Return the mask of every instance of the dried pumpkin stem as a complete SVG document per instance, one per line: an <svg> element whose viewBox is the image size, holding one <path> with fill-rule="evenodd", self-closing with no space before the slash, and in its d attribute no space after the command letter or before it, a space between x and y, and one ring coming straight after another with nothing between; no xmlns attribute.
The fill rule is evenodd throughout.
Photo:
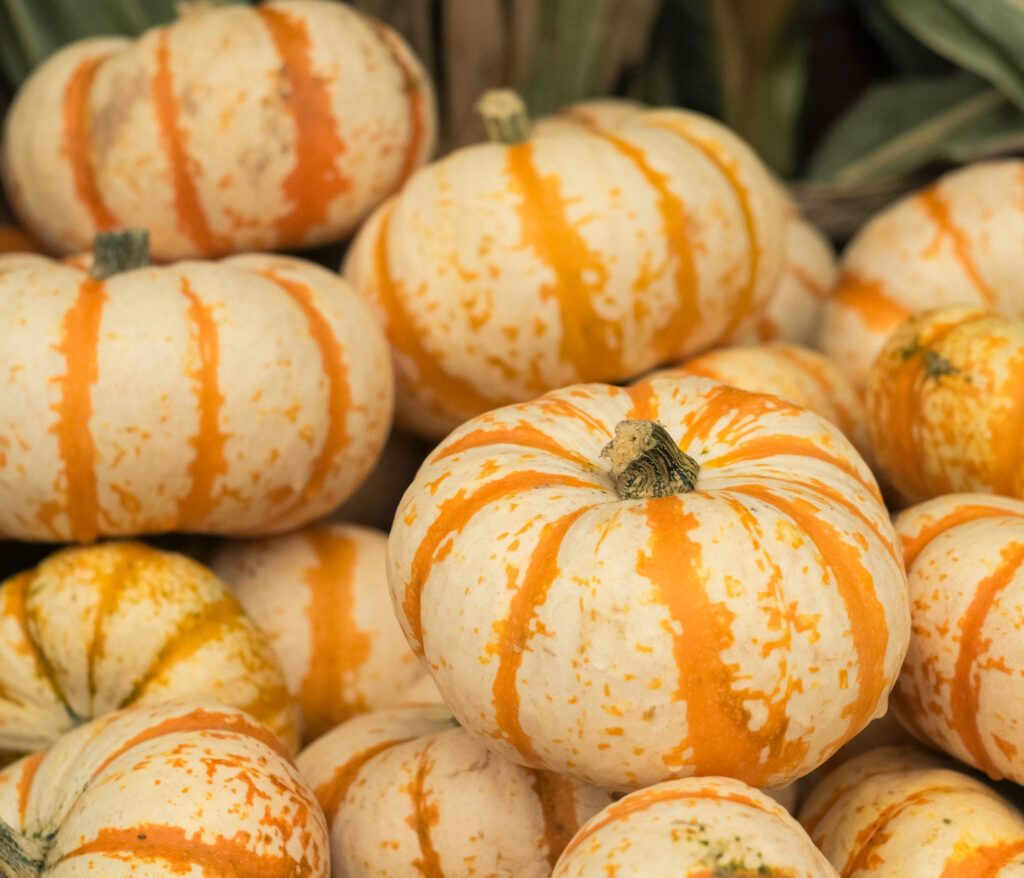
<svg viewBox="0 0 1024 878"><path fill-rule="evenodd" d="M122 272L150 265L148 230L142 229L128 229L97 234L94 239L93 248L93 262L90 271L91 276L98 279L103 279Z"/></svg>
<svg viewBox="0 0 1024 878"><path fill-rule="evenodd" d="M510 145L520 143L528 139L531 133L531 126L526 106L523 100L515 91L508 89L493 89L485 92L475 105L476 110L481 116L489 139L493 142Z"/></svg>
<svg viewBox="0 0 1024 878"><path fill-rule="evenodd" d="M45 860L45 844L16 831L2 819L0 819L0 878L35 878L41 874Z"/></svg>
<svg viewBox="0 0 1024 878"><path fill-rule="evenodd" d="M620 496L624 499L647 499L688 492L694 489L699 471L698 462L681 450L662 425L653 420L621 420L615 427L614 438L601 450L601 456L611 460L610 472Z"/></svg>

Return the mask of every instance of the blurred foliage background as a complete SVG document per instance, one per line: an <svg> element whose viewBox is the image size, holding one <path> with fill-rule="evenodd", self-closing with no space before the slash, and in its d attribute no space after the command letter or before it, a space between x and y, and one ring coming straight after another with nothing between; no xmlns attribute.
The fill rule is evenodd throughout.
<svg viewBox="0 0 1024 878"><path fill-rule="evenodd" d="M1024 5L1018 0L352 0L352 5L386 21L403 34L432 73L440 95L443 151L484 136L472 105L483 89L500 85L519 89L535 116L588 97L612 95L696 109L719 118L745 137L786 182L806 213L840 244L868 214L899 194L960 163L1024 151ZM0 0L0 111L35 65L66 41L101 33L137 34L176 15L177 0Z"/></svg>

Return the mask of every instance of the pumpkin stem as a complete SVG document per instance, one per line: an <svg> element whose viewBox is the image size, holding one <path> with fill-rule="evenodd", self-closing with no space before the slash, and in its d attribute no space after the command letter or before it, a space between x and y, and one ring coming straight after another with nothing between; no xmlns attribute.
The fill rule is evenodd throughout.
<svg viewBox="0 0 1024 878"><path fill-rule="evenodd" d="M96 279L104 279L118 273L148 266L150 262L149 251L148 231L144 229L128 229L96 234L93 246L93 262L89 274Z"/></svg>
<svg viewBox="0 0 1024 878"><path fill-rule="evenodd" d="M492 142L510 145L520 143L528 139L531 133L531 126L526 106L523 100L513 89L492 89L485 92L477 102L475 108L482 118L488 137Z"/></svg>
<svg viewBox="0 0 1024 878"><path fill-rule="evenodd" d="M24 834L17 832L0 817L0 878L37 878L42 872L45 861L45 844Z"/></svg>
<svg viewBox="0 0 1024 878"><path fill-rule="evenodd" d="M653 420L621 420L615 427L614 438L601 450L601 456L611 460L610 471L621 499L647 499L688 492L694 489L699 470L698 462L681 450L662 425Z"/></svg>

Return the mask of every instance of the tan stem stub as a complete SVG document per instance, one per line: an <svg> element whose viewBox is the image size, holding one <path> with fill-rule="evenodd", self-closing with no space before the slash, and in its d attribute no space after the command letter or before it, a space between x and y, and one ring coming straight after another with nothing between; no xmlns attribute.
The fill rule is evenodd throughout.
<svg viewBox="0 0 1024 878"><path fill-rule="evenodd" d="M16 831L2 819L0 819L0 878L37 878L44 868L46 844Z"/></svg>
<svg viewBox="0 0 1024 878"><path fill-rule="evenodd" d="M481 115L486 132L490 141L510 145L521 143L529 138L532 130L526 105L518 93L509 89L493 89L485 92L475 105L477 112Z"/></svg>
<svg viewBox="0 0 1024 878"><path fill-rule="evenodd" d="M143 229L129 229L102 233L95 236L93 246L93 261L89 273L94 278L103 279L122 272L148 266L150 261L148 230Z"/></svg>
<svg viewBox="0 0 1024 878"><path fill-rule="evenodd" d="M610 472L620 496L624 499L647 499L688 492L694 489L699 471L699 463L682 451L661 424L648 420L623 420L616 425L613 439L601 450L601 457L611 460Z"/></svg>

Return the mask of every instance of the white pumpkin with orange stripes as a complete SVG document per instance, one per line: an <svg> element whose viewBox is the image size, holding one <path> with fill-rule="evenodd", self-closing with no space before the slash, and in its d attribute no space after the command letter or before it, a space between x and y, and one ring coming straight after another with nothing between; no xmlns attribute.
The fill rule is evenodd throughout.
<svg viewBox="0 0 1024 878"><path fill-rule="evenodd" d="M331 875L325 818L310 788L274 735L244 712L210 702L128 708L76 728L60 738L50 750L24 758L0 772L0 875L26 878L42 875L63 878L91 875L125 878L129 876L230 875L234 878L327 878Z"/></svg>
<svg viewBox="0 0 1024 878"><path fill-rule="evenodd" d="M1024 814L994 788L960 769L958 764L916 747L883 747L865 752L843 764L814 787L797 813L801 824L843 878L1012 878L1024 872Z"/></svg>
<svg viewBox="0 0 1024 878"><path fill-rule="evenodd" d="M54 254L85 250L96 233L122 227L147 227L151 230L154 257L160 261L260 250L294 249L339 240L432 154L436 135L433 88L422 66L394 30L344 4L325 0L273 0L259 4L182 3L180 19L137 38L99 37L74 42L40 64L19 91L7 115L0 168L5 189L19 218Z"/></svg>
<svg viewBox="0 0 1024 878"><path fill-rule="evenodd" d="M394 612L386 580L386 534L375 529L334 522L321 522L279 536L256 540L226 541L213 551L208 564L230 587L250 616L265 631L282 664L287 682L301 709L303 740L308 742L356 714L391 704L426 672L408 646Z"/></svg>
<svg viewBox="0 0 1024 878"><path fill-rule="evenodd" d="M659 378L625 388L601 384L575 385L473 418L450 434L428 457L400 504L389 539L389 580L408 639L425 658L442 695L460 723L499 753L528 765L566 772L606 788L629 789L691 774L727 774L759 787L780 787L813 769L884 710L910 638L906 582L896 537L870 470L836 426L781 398L745 392L708 378Z"/></svg>
<svg viewBox="0 0 1024 878"><path fill-rule="evenodd" d="M910 591L913 632L907 657L892 699L896 716L914 735L996 779L1005 777L1024 784L1024 622L1019 609L1024 598L1024 500L973 493L947 494L905 509L894 521L903 544Z"/></svg>
<svg viewBox="0 0 1024 878"><path fill-rule="evenodd" d="M386 329L396 362L398 422L420 434L439 437L467 418L503 404L529 399L553 388L580 381L620 381L712 345L761 308L779 283L785 259L786 198L756 154L724 125L699 114L677 109L652 110L611 131L581 129L529 137L525 110L503 91L484 103L484 115L503 141L466 146L416 172L399 193L376 210L358 232L345 260L344 274L372 305Z"/></svg>
<svg viewBox="0 0 1024 878"><path fill-rule="evenodd" d="M554 863L579 826L611 801L610 794L562 775L525 768L494 756L455 722L445 707L437 705L385 709L356 717L334 728L302 751L295 761L326 813L330 833L333 876L347 878L485 875L515 878L549 878Z"/></svg>
<svg viewBox="0 0 1024 878"><path fill-rule="evenodd" d="M37 256L0 256L0 321L6 329L0 352L0 372L7 376L0 391L0 538L88 542L98 537L176 531L233 534L276 533L300 526L328 512L352 494L372 467L392 425L393 380L385 338L364 305L341 277L313 263L292 257L252 254L212 262L193 261L127 270L101 280L80 269Z"/></svg>
<svg viewBox="0 0 1024 878"><path fill-rule="evenodd" d="M913 313L942 306L970 304L990 308L1015 317L1024 316L1024 278L1020 272L1016 244L1024 234L1024 160L1002 160L974 164L952 171L933 183L891 204L866 222L841 254L837 285L827 304L815 345L837 362L859 389L866 383L868 371L892 331Z"/></svg>
<svg viewBox="0 0 1024 878"><path fill-rule="evenodd" d="M88 547L69 547L53 553L35 567L0 582L0 751L27 752L46 748L62 734L85 721L130 705L149 705L182 700L210 700L242 708L271 729L292 753L299 747L298 712L269 639L234 598L227 586L204 566L179 553L163 551L132 541L112 541Z"/></svg>
<svg viewBox="0 0 1024 878"><path fill-rule="evenodd" d="M794 818L778 803L761 792L731 778L710 777L669 780L632 793L609 806L588 821L567 845L550 878L603 878L614 875L641 875L645 878L696 878L778 876L806 878L840 878Z"/></svg>

